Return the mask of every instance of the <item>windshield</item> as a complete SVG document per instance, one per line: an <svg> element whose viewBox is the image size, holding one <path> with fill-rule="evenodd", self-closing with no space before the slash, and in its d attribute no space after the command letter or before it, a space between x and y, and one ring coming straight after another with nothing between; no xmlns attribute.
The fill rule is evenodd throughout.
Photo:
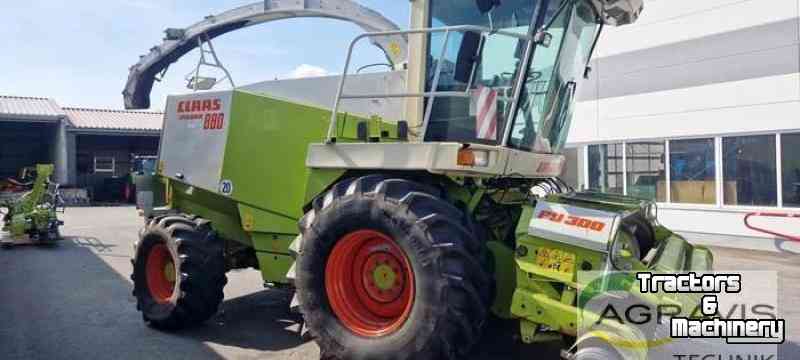
<svg viewBox="0 0 800 360"><path fill-rule="evenodd" d="M426 91L433 91L437 68L441 60L441 71L435 91L457 91L469 94L462 97L438 97L427 99L431 110L429 124L426 134L426 141L449 141L497 144L501 137L504 122L513 101L513 81L520 67L527 41L497 34L487 35L482 42L483 49L476 63L471 85L468 80L456 79L455 72L460 47L465 37L463 33L450 33L444 58L440 60L446 36L443 32L430 35L428 51ZM466 25L475 25L524 34L531 33L531 24L542 1L520 0L504 1L489 14L483 14L477 8L474 1L452 0L431 0L431 27ZM483 122L485 126L481 129L478 119L480 113L486 116L488 111L490 120ZM466 93L467 87L472 91Z"/></svg>
<svg viewBox="0 0 800 360"><path fill-rule="evenodd" d="M546 29L551 38L549 46L537 46L520 91L519 108L513 122L506 121L515 113L512 108L520 71L524 64L528 42L499 34L489 34L483 39L473 74L467 79L456 77L456 70L460 48L465 37L463 33L451 33L448 40L444 33L435 33L429 37L426 91L447 92L463 92L463 97L436 97L425 99L430 111L425 141L443 141L500 145L506 126L512 126L509 145L523 150L549 153L558 153L565 143L571 117L571 105L578 77L583 75L598 28L593 7L582 1L560 0L543 1L517 0L505 0L489 14L480 14L473 1L453 0L431 0L431 27L463 25L477 25L520 34L533 34L536 19L551 26ZM546 5L545 13L540 16L541 7ZM436 78L438 67L442 71Z"/></svg>
<svg viewBox="0 0 800 360"><path fill-rule="evenodd" d="M558 14L546 32L551 35L550 47L541 46L537 47L519 99L519 109L513 123L509 140L509 145L516 148L541 153L558 153L563 149L571 122L574 96L580 79L583 75L598 31L594 9L584 1L565 7Z"/></svg>

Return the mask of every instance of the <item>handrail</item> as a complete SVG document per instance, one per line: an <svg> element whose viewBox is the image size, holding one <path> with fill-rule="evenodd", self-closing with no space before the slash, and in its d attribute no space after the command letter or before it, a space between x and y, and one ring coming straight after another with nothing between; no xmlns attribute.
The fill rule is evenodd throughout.
<svg viewBox="0 0 800 360"><path fill-rule="evenodd" d="M363 33L355 37L349 45L344 67L338 86L328 131L325 142L327 144L335 143L335 132L337 128L338 114L342 99L367 99L390 98L416 98L445 97L469 97L469 93L473 80L472 76L464 92L456 91L447 91L437 92L442 64L442 60L445 56L451 32L468 32L477 33L484 37L491 34L495 34L528 41L534 41L532 36L509 31L493 29L485 27L472 25L459 25L446 27ZM435 91L415 93L411 92L394 94L366 94L352 95L344 94L344 88L350 67L355 46L358 42L366 38L389 36L421 34L432 34L434 33L445 33L445 39L439 59L432 89ZM429 102L423 122L423 132L425 131L431 112L432 102Z"/></svg>
<svg viewBox="0 0 800 360"><path fill-rule="evenodd" d="M781 213L767 212L753 212L747 214L744 219L744 223L747 228L751 230L787 239L793 241L800 242L800 236L796 236L784 234L780 233L754 226L750 224L750 217L767 217L790 218L795 218L800 219L800 214Z"/></svg>

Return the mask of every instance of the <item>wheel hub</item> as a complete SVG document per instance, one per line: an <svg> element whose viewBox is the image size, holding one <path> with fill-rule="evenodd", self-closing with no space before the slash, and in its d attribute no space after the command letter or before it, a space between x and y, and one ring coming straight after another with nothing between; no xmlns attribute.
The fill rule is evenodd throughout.
<svg viewBox="0 0 800 360"><path fill-rule="evenodd" d="M148 288L153 299L159 303L169 303L174 291L176 279L176 271L172 256L168 248L163 244L156 244L150 250L146 261L146 275Z"/></svg>
<svg viewBox="0 0 800 360"><path fill-rule="evenodd" d="M368 295L376 301L384 303L389 303L401 296L404 288L404 279L405 275L402 271L400 262L391 254L384 252L378 252L369 257L363 271L365 286Z"/></svg>
<svg viewBox="0 0 800 360"><path fill-rule="evenodd" d="M325 282L326 290L333 312L347 329L361 336L376 337L389 334L400 328L409 316L413 305L414 291L414 275L409 262L404 252L394 240L383 233L372 230L361 230L350 233L339 240L332 251L326 265Z"/></svg>

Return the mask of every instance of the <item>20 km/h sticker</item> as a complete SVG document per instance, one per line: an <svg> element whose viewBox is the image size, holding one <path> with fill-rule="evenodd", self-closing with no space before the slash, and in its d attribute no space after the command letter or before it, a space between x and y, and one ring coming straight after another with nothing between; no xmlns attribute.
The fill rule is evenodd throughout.
<svg viewBox="0 0 800 360"><path fill-rule="evenodd" d="M228 180L222 180L219 187L219 192L224 195L229 196L233 193L233 189L234 189L232 181Z"/></svg>

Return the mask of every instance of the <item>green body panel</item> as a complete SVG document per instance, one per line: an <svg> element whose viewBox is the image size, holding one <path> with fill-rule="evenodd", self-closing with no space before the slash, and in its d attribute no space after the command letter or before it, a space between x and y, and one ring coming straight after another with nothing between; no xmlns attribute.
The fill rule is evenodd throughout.
<svg viewBox="0 0 800 360"><path fill-rule="evenodd" d="M227 196L215 191L204 190L175 179L169 180L168 195L170 207L181 212L197 215L210 221L220 237L254 247L265 282L286 283L285 276L293 260L288 249L298 231L297 222L303 214L303 207L338 180L346 172L342 170L310 169L304 165L310 143L319 143L325 138L330 122L330 110L277 98L235 90L232 94L232 100L220 178L233 184L233 191ZM368 122L368 136L389 142L397 140L396 125L387 123L378 118L367 119L342 113L339 117L337 133L341 142L357 141L357 130L359 122Z"/></svg>
<svg viewBox="0 0 800 360"><path fill-rule="evenodd" d="M308 144L320 142L325 137L331 112L318 108L243 92L235 91L232 104L231 116L222 172L222 179L230 180L234 185L232 199L237 202L297 221L302 214L302 209L306 196L306 185L310 171L305 165ZM269 232L282 232L276 229Z"/></svg>
<svg viewBox="0 0 800 360"><path fill-rule="evenodd" d="M212 222L215 231L224 238L249 245L253 244L250 237L244 230L242 226L237 203L231 199L176 181L170 179L168 191L171 208L179 210L184 213L197 215Z"/></svg>
<svg viewBox="0 0 800 360"><path fill-rule="evenodd" d="M494 260L494 270L493 274L496 285L495 299L491 309L496 316L507 319L514 317L511 312L512 298L517 286L516 281L517 272L514 257L514 251L502 243L491 241L487 243L488 248L492 255Z"/></svg>
<svg viewBox="0 0 800 360"><path fill-rule="evenodd" d="M295 260L293 256L262 252L257 252L256 254L259 263L261 267L262 277L265 283L270 283L285 284L289 282L286 278L287 273L291 267Z"/></svg>
<svg viewBox="0 0 800 360"><path fill-rule="evenodd" d="M607 254L529 235L528 225L534 213L534 207L525 204L516 230L517 250L514 255L516 270L516 287L511 300L510 314L519 319L523 342L547 341L550 337L539 331L541 325L563 334L577 335L579 310L577 298L578 291L587 287L578 278L578 271L608 271ZM709 271L713 264L713 257L708 249L691 245L684 239L654 222L656 255L648 265L634 260L634 270L656 272ZM641 200L613 195L581 193L577 194L550 196L547 201L583 207L625 213L640 210L642 205ZM691 309L699 303L700 297L677 294L640 294L637 288L629 288L630 293L651 304L681 304L683 309ZM561 272L537 265L537 254L543 250L555 250L574 255L574 261L571 265L572 270ZM636 335L628 333L633 329L612 329L616 334ZM635 272L629 272L629 284L636 284ZM497 262L502 261L496 258L504 253L493 250ZM496 299L495 303L505 303L505 300ZM497 292L502 297L505 292Z"/></svg>
<svg viewBox="0 0 800 360"><path fill-rule="evenodd" d="M304 204L310 203L314 198L322 193L326 189L333 184L347 172L339 169L310 169L310 172L307 183Z"/></svg>

